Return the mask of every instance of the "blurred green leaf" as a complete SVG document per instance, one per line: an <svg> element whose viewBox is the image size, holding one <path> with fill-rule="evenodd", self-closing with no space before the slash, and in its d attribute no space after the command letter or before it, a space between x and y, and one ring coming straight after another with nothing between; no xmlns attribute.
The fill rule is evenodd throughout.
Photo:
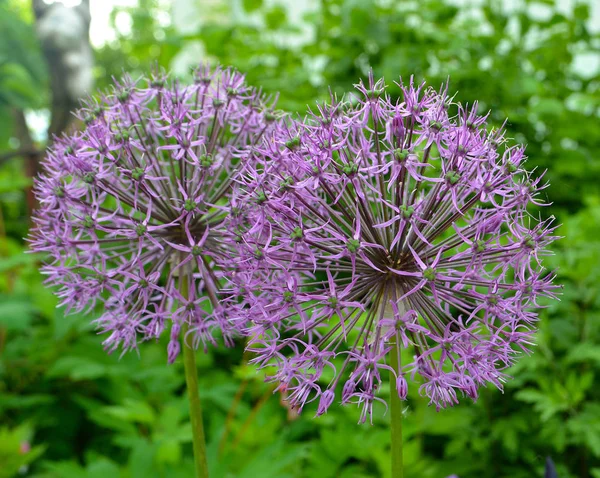
<svg viewBox="0 0 600 478"><path fill-rule="evenodd" d="M252 12L259 9L263 5L263 1L261 0L243 0L243 7L246 12Z"/></svg>
<svg viewBox="0 0 600 478"><path fill-rule="evenodd" d="M122 406L115 406L105 407L104 411L109 415L127 422L131 422L151 424L157 419L154 411L147 403L140 401L130 399L126 399Z"/></svg>
<svg viewBox="0 0 600 478"><path fill-rule="evenodd" d="M84 357L70 356L66 356L57 360L52 367L48 370L47 375L49 378L68 377L73 380L92 380L106 375L107 371L106 366Z"/></svg>
<svg viewBox="0 0 600 478"><path fill-rule="evenodd" d="M34 317L35 309L29 301L25 298L4 298L0 297L0 325L11 331L18 330L25 330L29 328Z"/></svg>
<svg viewBox="0 0 600 478"><path fill-rule="evenodd" d="M0 478L11 478L44 453L46 446L32 446L31 443L33 432L32 427L28 424L23 424L13 429L4 427L0 428L0 468Z"/></svg>

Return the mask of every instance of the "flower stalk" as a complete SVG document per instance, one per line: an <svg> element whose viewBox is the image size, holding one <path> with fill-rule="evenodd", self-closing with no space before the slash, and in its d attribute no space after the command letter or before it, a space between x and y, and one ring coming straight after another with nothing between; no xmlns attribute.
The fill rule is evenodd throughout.
<svg viewBox="0 0 600 478"><path fill-rule="evenodd" d="M190 416L192 428L194 457L196 474L197 478L208 478L208 468L206 454L206 449L205 436L202 415L202 410L199 393L195 355L195 351L192 347L185 343L185 338L187 330L187 324L183 329L184 342L183 355L186 383L190 408Z"/></svg>
<svg viewBox="0 0 600 478"><path fill-rule="evenodd" d="M390 420L391 442L392 478L403 478L403 445L402 422L403 417L402 408L402 402L399 396L394 390L393 386L397 384L397 374L399 373L401 364L399 362L400 352L400 343L394 338L392 343L393 347L390 356L390 364L394 372L390 371L390 381L391 393L390 404L391 416Z"/></svg>
<svg viewBox="0 0 600 478"><path fill-rule="evenodd" d="M186 384L190 409L190 417L192 428L193 447L196 478L208 478L208 468L206 454L206 445L202 413L197 374L197 367L195 357L195 350L192 345L188 341L188 325L184 324L182 328L183 348L183 356ZM181 295L185 300L189 297L188 280L181 280Z"/></svg>
<svg viewBox="0 0 600 478"><path fill-rule="evenodd" d="M402 401L399 394L395 391L401 389L401 385L398 377L400 377L402 364L401 359L401 339L398 333L391 340L392 348L389 355L390 363L390 420L391 442L391 452L392 478L403 478L404 474L403 455L403 435L402 431L403 409ZM389 306L386 306L386 316L393 317L393 312ZM403 304L401 301L398 308L402 308Z"/></svg>

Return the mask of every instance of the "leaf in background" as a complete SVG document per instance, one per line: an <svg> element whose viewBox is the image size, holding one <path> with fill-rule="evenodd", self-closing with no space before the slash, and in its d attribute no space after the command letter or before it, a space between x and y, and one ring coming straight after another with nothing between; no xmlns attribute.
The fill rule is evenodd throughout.
<svg viewBox="0 0 600 478"><path fill-rule="evenodd" d="M0 478L10 478L17 474L18 472L43 454L47 446L32 446L31 442L33 435L33 428L28 424L24 424L12 429L5 427L0 428Z"/></svg>
<svg viewBox="0 0 600 478"><path fill-rule="evenodd" d="M245 11L250 13L255 11L261 8L263 4L263 0L243 0L242 4Z"/></svg>
<svg viewBox="0 0 600 478"><path fill-rule="evenodd" d="M0 393L0 412L3 412L8 409L25 409L34 407L38 408L44 405L48 405L55 401L55 397L49 394L30 394L26 396L12 394Z"/></svg>
<svg viewBox="0 0 600 478"><path fill-rule="evenodd" d="M280 435L276 441L269 445L258 450L246 463L242 464L242 468L235 476L238 478L254 478L264 475L266 469L268 470L269 478L289 478L294 476L293 470L297 468L300 462L307 454L307 449L306 445L294 445L287 443L284 437Z"/></svg>
<svg viewBox="0 0 600 478"><path fill-rule="evenodd" d="M86 473L85 478L118 478L122 476L120 469L117 463L114 462L107 458L102 457L94 460L86 466Z"/></svg>
<svg viewBox="0 0 600 478"><path fill-rule="evenodd" d="M96 400L80 395L76 395L72 397L74 402L86 410L88 419L101 427L112 430L125 436L137 436L137 428L133 423L127 422L108 413L105 409L106 405Z"/></svg>
<svg viewBox="0 0 600 478"><path fill-rule="evenodd" d="M44 472L35 475L35 478L85 478L85 470L79 464L74 461L63 461L59 462L45 462L43 466Z"/></svg>
<svg viewBox="0 0 600 478"><path fill-rule="evenodd" d="M182 457L182 452L180 444L177 440L171 440L164 440L158 443L156 453L155 460L157 464L162 465L169 465L176 464L180 462Z"/></svg>
<svg viewBox="0 0 600 478"><path fill-rule="evenodd" d="M584 445L589 448L596 458L600 458L600 404L596 403L589 403L584 406L582 411L573 417L568 419L566 423L566 427L573 436L572 442L579 445Z"/></svg>
<svg viewBox="0 0 600 478"><path fill-rule="evenodd" d="M110 416L131 423L153 424L156 419L156 415L151 406L144 402L130 399L126 399L122 405L103 407L103 411Z"/></svg>
<svg viewBox="0 0 600 478"><path fill-rule="evenodd" d="M569 351L565 359L567 364L592 362L598 366L600 366L600 344L596 345L597 344L589 343L582 343L574 345Z"/></svg>
<svg viewBox="0 0 600 478"><path fill-rule="evenodd" d="M24 20L16 8L6 1L1 1L0 6L0 31L2 31L2 41L0 45L0 106L11 106L37 108L43 106L48 97L48 92L45 87L47 79L46 65L43 59L32 23Z"/></svg>
<svg viewBox="0 0 600 478"><path fill-rule="evenodd" d="M50 378L54 378L67 377L75 381L82 380L91 380L106 376L108 368L105 365L94 361L85 357L73 356L60 357L47 372L47 376Z"/></svg>
<svg viewBox="0 0 600 478"><path fill-rule="evenodd" d="M26 297L21 298L14 296L12 297L0 297L0 325L10 331L21 331L26 330L30 327L36 311L30 301Z"/></svg>
<svg viewBox="0 0 600 478"><path fill-rule="evenodd" d="M286 9L281 6L274 6L266 12L264 18L268 29L275 30L281 28L286 22Z"/></svg>
<svg viewBox="0 0 600 478"><path fill-rule="evenodd" d="M30 266L35 264L39 256L32 254L17 253L8 257L0 257L0 274L3 274L10 270L16 269L25 266ZM0 303L2 299L0 296ZM0 187L1 189L1 182Z"/></svg>
<svg viewBox="0 0 600 478"><path fill-rule="evenodd" d="M139 439L133 448L128 461L128 467L132 478L152 478L158 476L154 462L155 450L155 446L143 439Z"/></svg>
<svg viewBox="0 0 600 478"><path fill-rule="evenodd" d="M36 94L37 84L25 67L17 63L7 63L0 63L0 103L4 103L4 105L24 109L36 104L38 98Z"/></svg>
<svg viewBox="0 0 600 478"><path fill-rule="evenodd" d="M524 402L531 403L539 414L541 419L545 421L549 419L556 414L568 409L568 403L560 397L535 389L530 388L521 390L515 394L515 398Z"/></svg>

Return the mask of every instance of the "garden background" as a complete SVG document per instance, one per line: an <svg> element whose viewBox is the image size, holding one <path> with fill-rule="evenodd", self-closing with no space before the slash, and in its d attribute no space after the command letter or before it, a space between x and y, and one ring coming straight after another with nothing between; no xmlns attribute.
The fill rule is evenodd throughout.
<svg viewBox="0 0 600 478"><path fill-rule="evenodd" d="M246 73L249 83L282 95L278 107L303 114L314 101L328 97L328 88L341 95L373 68L376 77L384 76L388 83L414 75L436 87L449 77L451 89L463 103L479 100L481 111L491 110L490 123L498 126L508 117L507 129L513 140L527 144L528 168L548 169L550 207L539 213L558 217L560 236L546 265L558 268L563 297L542 312L536 351L508 372L514 377L502 392L486 389L476 404L466 403L438 413L419 397L414 383L410 388L405 428L405 464L408 477L541 477L546 456L553 457L560 477L600 477L600 1L340 0L90 0L94 88L106 89L125 70L135 78L159 65L188 80L190 68L203 61L234 66ZM31 201L31 177L46 143L50 114L60 113L55 66L46 67L50 53L38 41L39 24L29 0L0 0L0 478L19 476L45 478L119 478L190 477L192 472L191 432L181 363L168 367L165 344L144 343L138 355L106 355L88 317L65 316L38 271L39 256L25 254ZM312 407L297 417L252 368L247 366L240 347L197 353L212 476L248 478L337 477L385 477L390 475L388 417L379 409L372 426L357 424L359 412L351 407L333 407L328 414L315 420ZM87 5L87 1L69 0L67 6ZM32 2L45 9L53 1Z"/></svg>

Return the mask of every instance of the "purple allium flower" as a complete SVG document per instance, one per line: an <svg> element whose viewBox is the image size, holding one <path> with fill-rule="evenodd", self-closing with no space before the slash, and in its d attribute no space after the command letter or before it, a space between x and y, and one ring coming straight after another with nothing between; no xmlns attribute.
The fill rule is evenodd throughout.
<svg viewBox="0 0 600 478"><path fill-rule="evenodd" d="M506 145L503 129L486 129L487 116L478 115L476 103L469 108L453 102L444 86L439 92L416 84L400 85L403 97L395 103L387 94L383 79L375 83L371 77L368 86L357 84L358 96L345 101L322 105L302 123L281 123L263 146L259 162L247 166L236 200L247 207L247 225L238 224L239 248L245 267L270 276L251 308L250 348L260 368L275 365L277 372L269 378L286 388L293 405L301 409L308 401L319 400L317 414L323 414L334 401L359 403L363 408L362 421L371 416L374 401L386 402L378 395L384 371L393 371L398 397L407 398L407 377L421 380L419 392L438 408L457 404L460 394L476 399L479 387L490 383L501 389L506 376L502 371L532 345L539 297L554 297L553 274L543 269L540 261L553 237L552 218L538 222L528 211L529 206L543 206L539 192L547 186L524 170L524 147ZM394 342L414 353L411 363L402 363L397 372L390 367Z"/></svg>
<svg viewBox="0 0 600 478"><path fill-rule="evenodd" d="M228 296L223 294L224 271L229 267L232 237L224 227L232 184L241 164L251 161L251 149L272 126L274 115L266 97L246 85L243 76L234 70L202 66L196 71L194 85L183 86L160 73L137 83L127 77L97 103L91 102L77 114L86 126L84 131L57 140L44 161L44 172L36 183L39 205L31 240L34 251L47 253L49 259L43 268L49 284L57 286L61 304L74 311L89 311L97 305L102 305L103 314L95 321L101 332L109 334L103 345L110 351L136 349L138 340L157 338L167 329L171 340L168 346L169 361L173 362L180 351L179 336L189 328L195 346L214 342L213 330L220 330L228 344L239 327L226 314Z"/></svg>

